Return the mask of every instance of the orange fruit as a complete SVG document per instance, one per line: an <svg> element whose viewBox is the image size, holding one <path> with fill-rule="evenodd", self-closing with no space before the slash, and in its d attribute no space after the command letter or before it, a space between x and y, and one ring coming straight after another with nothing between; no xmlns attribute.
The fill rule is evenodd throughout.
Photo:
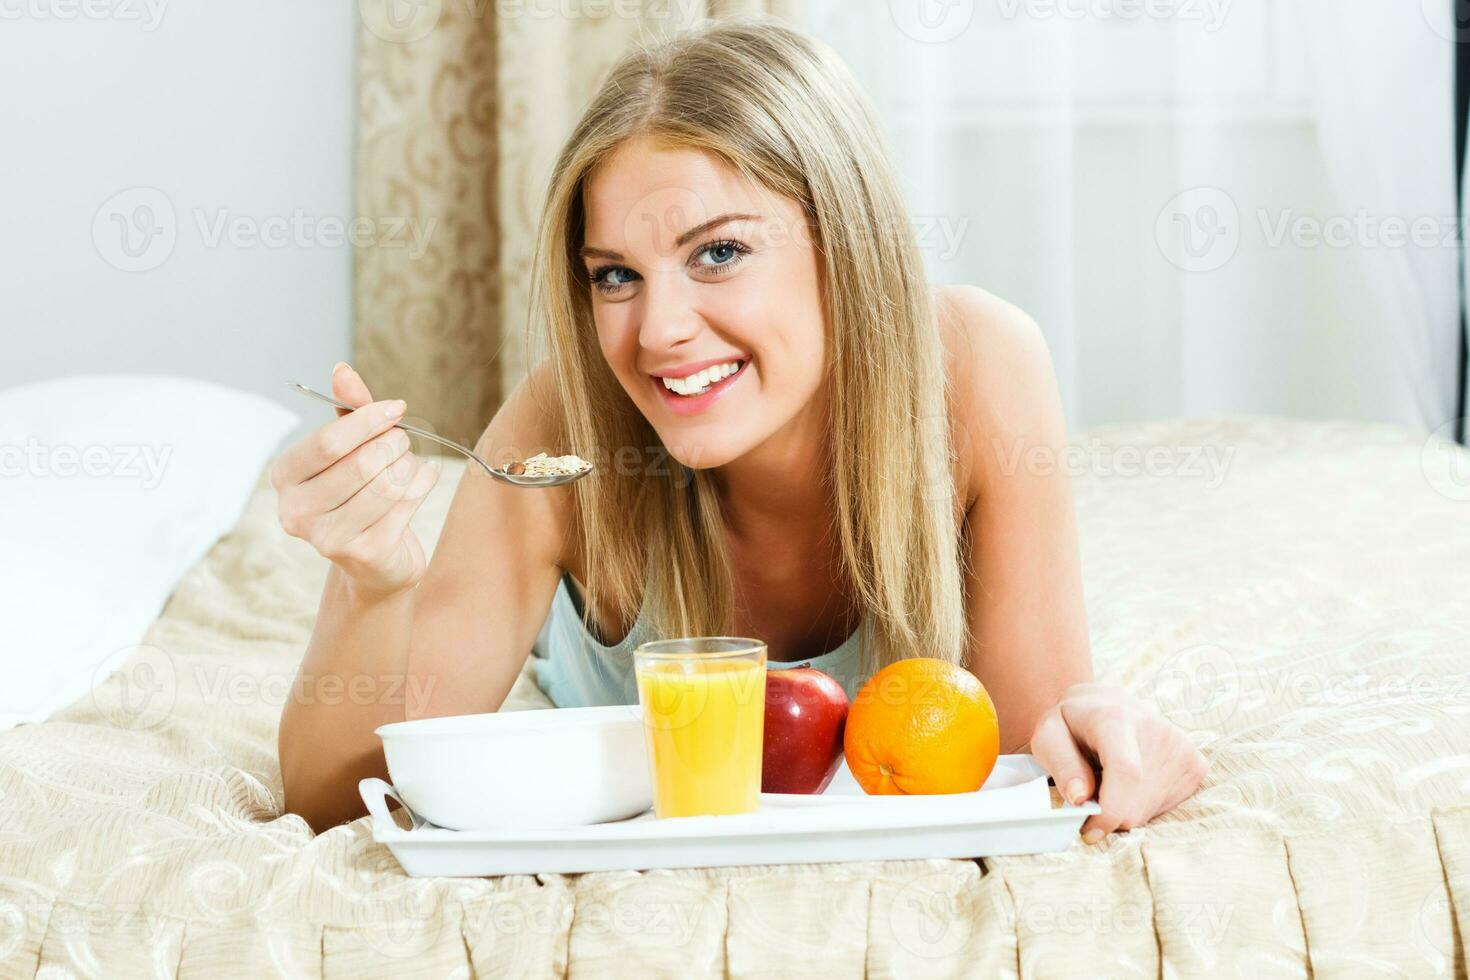
<svg viewBox="0 0 1470 980"><path fill-rule="evenodd" d="M998 722L993 702L981 682L968 670L937 658L910 658L890 664L873 675L857 693L849 710L844 737L844 753L850 771L867 794L877 795L962 793L978 790L994 768L999 752Z"/></svg>

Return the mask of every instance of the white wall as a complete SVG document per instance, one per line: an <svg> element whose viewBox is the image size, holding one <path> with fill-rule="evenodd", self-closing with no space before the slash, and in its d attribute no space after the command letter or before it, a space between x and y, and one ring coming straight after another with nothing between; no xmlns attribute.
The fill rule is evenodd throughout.
<svg viewBox="0 0 1470 980"><path fill-rule="evenodd" d="M290 379L323 384L333 363L349 352L351 246L318 240L352 218L356 4L278 0L0 0L0 277L0 387L81 371L149 371L201 377L266 394L314 420L312 407L283 387ZM220 218L236 223L233 235L212 238ZM130 226L132 256L124 248L120 221Z"/></svg>

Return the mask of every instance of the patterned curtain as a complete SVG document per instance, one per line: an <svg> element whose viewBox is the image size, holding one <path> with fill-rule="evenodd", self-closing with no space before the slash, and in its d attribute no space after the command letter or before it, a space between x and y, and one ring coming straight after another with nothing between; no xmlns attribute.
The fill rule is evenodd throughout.
<svg viewBox="0 0 1470 980"><path fill-rule="evenodd" d="M707 18L766 12L801 26L798 0L360 0L359 99L354 276L355 363L377 396L406 398L410 416L448 437L473 444L504 396L539 357L537 326L527 322L535 230L547 177L557 151L604 74L631 44L657 38Z"/></svg>

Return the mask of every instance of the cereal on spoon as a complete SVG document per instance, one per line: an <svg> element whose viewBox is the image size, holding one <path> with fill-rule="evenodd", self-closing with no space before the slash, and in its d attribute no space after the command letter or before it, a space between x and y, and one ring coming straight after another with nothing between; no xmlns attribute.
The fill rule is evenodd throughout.
<svg viewBox="0 0 1470 980"><path fill-rule="evenodd" d="M591 463L574 454L552 457L543 452L522 462L513 462L507 465L504 470L507 474L534 477L572 475L591 468Z"/></svg>

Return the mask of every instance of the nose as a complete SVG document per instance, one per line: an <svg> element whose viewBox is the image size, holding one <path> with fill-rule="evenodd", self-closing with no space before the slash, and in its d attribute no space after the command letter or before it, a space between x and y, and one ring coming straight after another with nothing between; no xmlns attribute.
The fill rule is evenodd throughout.
<svg viewBox="0 0 1470 980"><path fill-rule="evenodd" d="M662 351L675 349L695 338L704 326L695 302L694 285L676 269L646 274L643 295L642 318L639 331L640 346L651 351Z"/></svg>

